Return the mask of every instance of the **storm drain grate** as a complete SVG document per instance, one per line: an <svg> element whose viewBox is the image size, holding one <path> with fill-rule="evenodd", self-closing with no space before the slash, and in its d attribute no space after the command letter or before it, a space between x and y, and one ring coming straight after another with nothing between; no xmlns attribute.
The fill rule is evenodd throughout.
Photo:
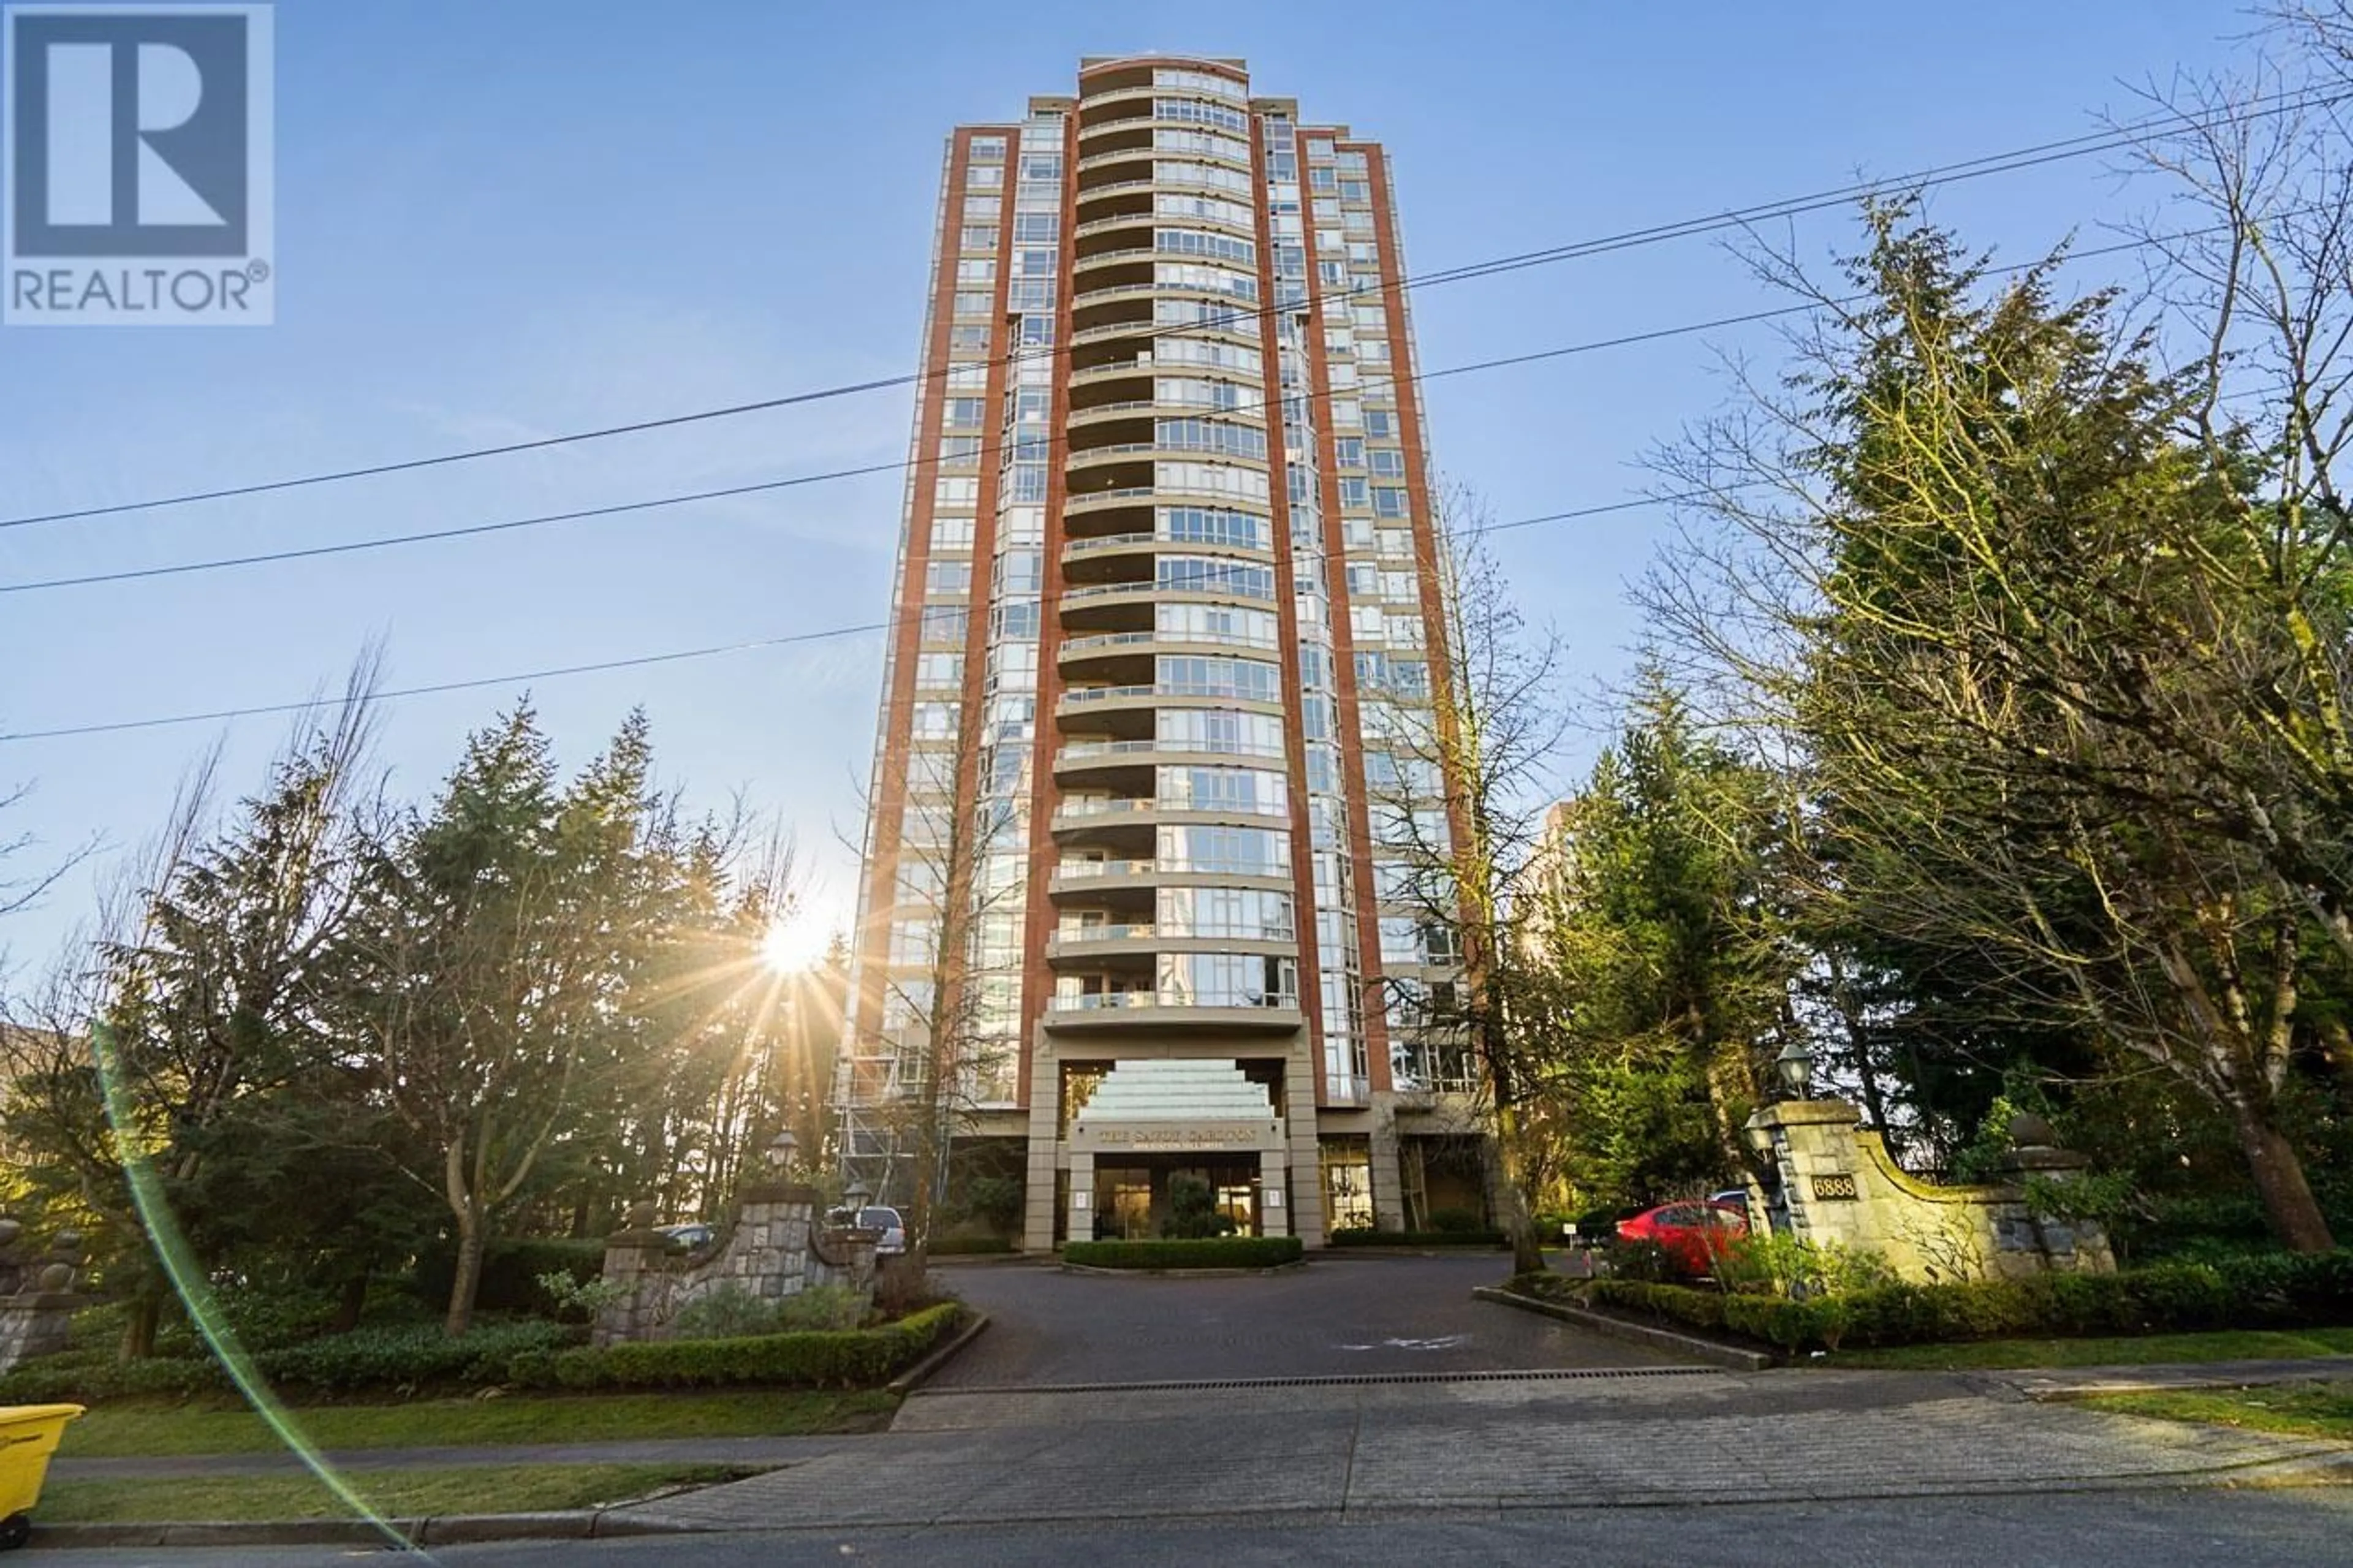
<svg viewBox="0 0 2353 1568"><path fill-rule="evenodd" d="M1134 1382L1100 1382L1047 1384L1004 1384L923 1389L913 1398L979 1395L1239 1390L1315 1386L1657 1379L1661 1378L1723 1375L1719 1369L1704 1366L1674 1366L1655 1368L1536 1369L1519 1371L1413 1372L1381 1373L1345 1373Z"/></svg>

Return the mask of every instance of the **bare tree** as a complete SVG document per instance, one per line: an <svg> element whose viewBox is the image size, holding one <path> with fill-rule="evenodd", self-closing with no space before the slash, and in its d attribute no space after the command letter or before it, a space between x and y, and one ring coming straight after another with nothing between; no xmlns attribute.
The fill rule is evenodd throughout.
<svg viewBox="0 0 2353 1568"><path fill-rule="evenodd" d="M1457 1063L1491 1125L1489 1184L1522 1271L1544 1267L1530 1210L1545 1167L1541 1137L1529 1127L1529 1100L1543 1069L1541 968L1532 962L1525 931L1552 759L1565 723L1554 691L1560 649L1556 637L1529 629L1512 597L1505 574L1480 536L1486 516L1475 498L1457 486L1440 497L1434 595L1437 621L1426 701L1410 692L1368 702L1367 746L1390 759L1382 770L1368 766L1376 854L1392 853L1397 892L1412 910L1426 958L1457 949L1460 979L1451 983L1391 980L1388 985L1424 1051Z"/></svg>
<svg viewBox="0 0 2353 1568"><path fill-rule="evenodd" d="M899 834L894 858L895 887L881 890L892 916L882 969L868 974L859 1027L865 1048L883 1047L890 1058L881 1081L860 1081L854 1067L842 1093L848 1113L870 1120L885 1142L891 1167L904 1160L910 1178L904 1194L885 1188L902 1204L909 1252L920 1267L933 1237L936 1211L945 1194L954 1140L969 1126L987 1086L999 1078L1018 1044L998 1023L1018 995L1020 938L1006 913L1020 891L1020 858L1003 855L1014 821L1004 796L975 786L991 773L984 706L959 702L952 745L911 751L903 798L920 831Z"/></svg>

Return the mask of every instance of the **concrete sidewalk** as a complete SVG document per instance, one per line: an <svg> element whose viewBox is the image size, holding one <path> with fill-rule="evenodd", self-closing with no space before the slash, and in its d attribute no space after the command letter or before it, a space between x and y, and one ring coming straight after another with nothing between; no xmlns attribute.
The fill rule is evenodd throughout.
<svg viewBox="0 0 2353 1568"><path fill-rule="evenodd" d="M1614 1371L1569 1379L1415 1377L1352 1383L1020 1392L934 1388L911 1397L891 1433L769 1475L619 1510L623 1518L691 1529L765 1531L1101 1520L1366 1520L1565 1508L1665 1506L2269 1484L2346 1479L2353 1449L2340 1444L2109 1415L2065 1403L2033 1403L2014 1388L1959 1374L1797 1370L1739 1373Z"/></svg>

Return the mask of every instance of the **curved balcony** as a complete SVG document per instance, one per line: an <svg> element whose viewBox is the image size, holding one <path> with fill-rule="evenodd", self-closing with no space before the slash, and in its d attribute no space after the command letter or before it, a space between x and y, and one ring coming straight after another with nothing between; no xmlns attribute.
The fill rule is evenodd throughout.
<svg viewBox="0 0 2353 1568"><path fill-rule="evenodd" d="M1082 137L1091 130L1113 125L1131 123L1137 119L1149 121L1153 116L1153 101L1160 93L1148 79L1140 85L1124 85L1088 95L1082 86L1080 100L1082 125L1080 133ZM1086 117L1099 110L1108 110L1141 105L1141 114L1122 114L1107 112L1091 121ZM1202 96L1189 93L1182 96Z"/></svg>
<svg viewBox="0 0 2353 1568"><path fill-rule="evenodd" d="M1288 1033L1302 1027L1304 1020L1296 995L1271 996L1252 1005L1203 1003L1185 994L1136 990L1049 997L1043 1023L1057 1033L1082 1030L1213 1029L1240 1033Z"/></svg>
<svg viewBox="0 0 2353 1568"><path fill-rule="evenodd" d="M1113 166L1124 161L1140 157L1153 158L1160 154L1148 136L1139 143L1104 149L1094 153L1083 153L1072 167L1074 172L1082 174L1092 169Z"/></svg>
<svg viewBox="0 0 2353 1568"><path fill-rule="evenodd" d="M1262 763L1278 769L1285 763L1286 751L1279 746L1260 746L1240 742L1180 741L1149 738L1135 740L1071 740L1055 752L1054 765L1057 773L1111 768L1156 769L1160 765L1220 765L1240 761Z"/></svg>
<svg viewBox="0 0 2353 1568"><path fill-rule="evenodd" d="M1149 377L1168 367L1157 364L1147 353L1113 359L1075 369L1067 378L1066 384L1075 387L1126 377Z"/></svg>
<svg viewBox="0 0 2353 1568"><path fill-rule="evenodd" d="M1106 585L1124 570L1149 569L1149 561L1163 552L1225 558L1273 566L1271 539L1261 542L1190 540L1174 538L1162 529L1075 538L1066 543L1061 556L1070 587Z"/></svg>
<svg viewBox="0 0 2353 1568"><path fill-rule="evenodd" d="M1113 321L1074 330L1070 340L1071 346L1075 348L1088 343L1104 342L1124 337L1153 338L1164 331L1147 316L1135 319Z"/></svg>
<svg viewBox="0 0 2353 1568"><path fill-rule="evenodd" d="M1069 588L1060 596L1058 606L1066 616L1112 605L1140 603L1198 603L1235 604L1257 607L1272 607L1277 601L1273 590L1262 595L1249 586L1229 583L1165 586L1155 581L1117 582ZM1134 630L1131 627L1088 628L1066 622L1066 630L1082 633L1089 629Z"/></svg>
<svg viewBox="0 0 2353 1568"><path fill-rule="evenodd" d="M1103 969L1141 971L1147 989L1155 961L1162 953L1241 953L1256 956L1291 957L1298 952L1295 936L1209 936L1166 930L1148 921L1062 926L1049 935L1045 954L1051 963Z"/></svg>
<svg viewBox="0 0 2353 1568"><path fill-rule="evenodd" d="M1126 246L1078 254L1074 258L1071 270L1074 276L1103 266L1113 263L1132 263L1151 261L1162 254L1154 244Z"/></svg>
<svg viewBox="0 0 2353 1568"><path fill-rule="evenodd" d="M1290 870L1237 869L1226 867L1128 858L1096 860L1072 858L1061 860L1049 876L1049 896L1064 904L1075 900L1087 907L1136 907L1148 910L1157 889L1163 886L1228 886L1278 892L1296 890Z"/></svg>
<svg viewBox="0 0 2353 1568"><path fill-rule="evenodd" d="M1240 468L1267 472L1268 458L1195 446L1166 445L1155 440L1130 441L1070 450L1065 457L1065 471L1074 472L1112 461L1161 460L1198 460L1229 464ZM1244 504L1264 505L1255 500Z"/></svg>
<svg viewBox="0 0 2353 1568"><path fill-rule="evenodd" d="M1152 514L1151 500L1158 493L1154 486L1147 484L1142 486L1113 487L1066 497L1065 516L1111 510L1124 508L1137 508L1140 515L1148 519Z"/></svg>

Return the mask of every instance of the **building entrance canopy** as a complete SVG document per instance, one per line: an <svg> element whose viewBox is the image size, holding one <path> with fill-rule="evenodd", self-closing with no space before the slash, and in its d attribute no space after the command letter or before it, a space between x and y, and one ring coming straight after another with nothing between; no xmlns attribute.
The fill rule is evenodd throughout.
<svg viewBox="0 0 2353 1568"><path fill-rule="evenodd" d="M1234 1061L1147 1058L1117 1062L1074 1118L1068 1140L1072 1153L1175 1153L1253 1151L1280 1152L1284 1147L1285 1131L1265 1087L1251 1081Z"/></svg>

